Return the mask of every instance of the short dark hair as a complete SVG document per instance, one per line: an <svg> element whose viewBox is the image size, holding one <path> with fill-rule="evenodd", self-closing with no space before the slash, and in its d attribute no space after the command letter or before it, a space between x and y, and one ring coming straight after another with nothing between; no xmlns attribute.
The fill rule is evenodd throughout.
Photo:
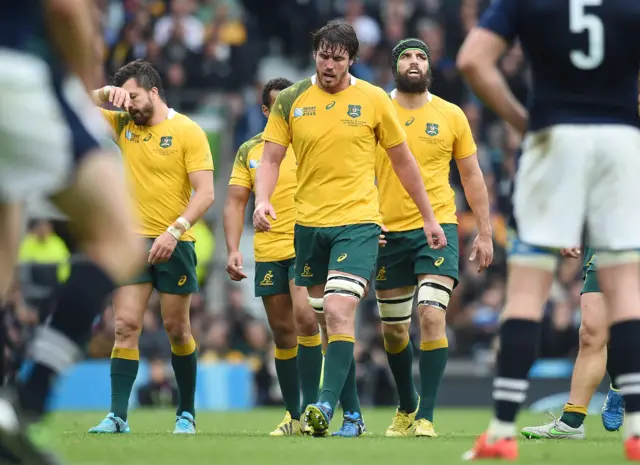
<svg viewBox="0 0 640 465"><path fill-rule="evenodd" d="M149 91L154 87L158 89L160 95L164 100L164 92L160 75L154 67L148 62L142 59L138 59L125 65L116 72L113 79L115 87L122 87L122 85L130 79L135 79L137 85Z"/></svg>
<svg viewBox="0 0 640 465"><path fill-rule="evenodd" d="M281 91L293 85L293 82L285 78L281 77L276 77L267 82L263 89L262 94L262 102L265 107L270 108L272 103L271 100L271 91Z"/></svg>
<svg viewBox="0 0 640 465"><path fill-rule="evenodd" d="M313 49L316 53L321 49L328 49L332 51L343 48L348 52L349 59L356 59L359 51L359 42L354 28L349 24L342 20L332 20L313 34Z"/></svg>

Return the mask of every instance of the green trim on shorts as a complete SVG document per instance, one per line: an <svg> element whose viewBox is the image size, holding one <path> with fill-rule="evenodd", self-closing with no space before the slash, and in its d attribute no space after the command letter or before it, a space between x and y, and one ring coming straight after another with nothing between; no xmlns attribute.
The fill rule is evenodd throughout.
<svg viewBox="0 0 640 465"><path fill-rule="evenodd" d="M459 253L458 226L454 224L441 224L447 239L447 245L443 250L430 249L422 228L408 231L386 233L387 244L379 249L376 271L375 288L381 290L387 290L413 286L417 285L417 276L426 274L449 277L454 280L454 288L457 284L459 276Z"/></svg>
<svg viewBox="0 0 640 465"><path fill-rule="evenodd" d="M295 225L294 243L296 251L295 285L306 287L325 284L330 270L351 274L370 281L374 272L378 246L378 239L381 232L381 227L373 222L360 224L332 227L322 227L318 228Z"/></svg>
<svg viewBox="0 0 640 465"><path fill-rule="evenodd" d="M289 283L294 277L295 258L269 262L256 262L254 284L255 297L264 297L283 294L290 294L290 290Z"/></svg>

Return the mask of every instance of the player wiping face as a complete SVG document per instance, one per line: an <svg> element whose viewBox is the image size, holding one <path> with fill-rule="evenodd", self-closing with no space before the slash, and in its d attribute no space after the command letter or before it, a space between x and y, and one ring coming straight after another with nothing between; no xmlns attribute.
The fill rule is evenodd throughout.
<svg viewBox="0 0 640 465"><path fill-rule="evenodd" d="M155 115L155 102L160 99L158 88L154 87L148 90L138 84L135 79L131 79L123 84L121 88L112 88L109 94L108 101L117 108L122 108L128 112L136 125L143 126L149 125Z"/></svg>

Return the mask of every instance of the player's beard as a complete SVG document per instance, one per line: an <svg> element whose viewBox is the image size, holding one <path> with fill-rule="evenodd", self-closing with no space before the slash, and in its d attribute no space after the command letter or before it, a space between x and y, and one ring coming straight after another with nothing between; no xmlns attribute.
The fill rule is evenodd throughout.
<svg viewBox="0 0 640 465"><path fill-rule="evenodd" d="M321 71L317 69L317 73L319 81L323 89L329 90L340 85L344 80L348 72L348 67L344 72L340 73L334 71L331 75L327 81L327 77Z"/></svg>
<svg viewBox="0 0 640 465"><path fill-rule="evenodd" d="M130 110L130 114L135 124L139 126L144 126L148 125L149 121L153 115L154 109L153 105L151 101L139 108Z"/></svg>
<svg viewBox="0 0 640 465"><path fill-rule="evenodd" d="M396 87L398 91L406 93L423 93L427 91L431 84L431 70L429 69L426 74L414 75L408 75L409 70L404 74L396 73L395 79Z"/></svg>

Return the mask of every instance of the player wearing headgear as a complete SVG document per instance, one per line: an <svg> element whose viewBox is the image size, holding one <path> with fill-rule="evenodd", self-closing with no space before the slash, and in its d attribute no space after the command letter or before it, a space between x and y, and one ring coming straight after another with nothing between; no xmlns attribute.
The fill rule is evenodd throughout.
<svg viewBox="0 0 640 465"><path fill-rule="evenodd" d="M483 271L492 261L493 247L487 191L476 154L477 150L467 118L459 107L440 98L429 91L432 72L428 45L418 39L410 38L399 42L392 51L392 65L396 88L391 93L392 103L407 134L407 142L418 164L435 214L447 237L447 246L437 251L430 248L421 229L422 221L418 210L400 183L383 151L379 149L376 164L380 207L386 244L379 248L376 270L376 291L387 357L398 389L399 406L391 424L386 432L386 436L404 436L435 437L433 418L437 394L447 360L446 311L453 290L458 281L458 232L454 191L449 183L450 161L454 159L459 170L467 199L475 215L479 233L474 242L470 259L478 259L478 270ZM416 287L421 338L419 363L420 387L417 392L414 386L412 365L414 351L408 336Z"/></svg>
<svg viewBox="0 0 640 465"><path fill-rule="evenodd" d="M607 300L611 363L626 406L625 448L627 459L640 461L640 262L640 211L637 207L640 190L637 175L640 171L640 134L637 105L640 46L636 40L640 19L640 2L632 0L573 0L548 2L536 0L495 0L466 39L458 55L458 66L478 96L514 127L526 135L515 184L514 211L517 228L510 250L506 301L500 333L500 345L494 389L495 413L486 434L481 435L473 449L465 457L471 459L497 458L514 459L518 456L515 426L516 414L526 397L529 371L535 359L542 312L552 282L559 249L572 247L580 243L585 229L588 244L596 251L598 258L598 279ZM527 109L523 108L510 92L496 64L511 42L518 39L531 64L532 86Z"/></svg>
<svg viewBox="0 0 640 465"><path fill-rule="evenodd" d="M306 408L305 417L316 434L324 434L327 430L347 377L355 376L354 344L355 340L355 308L366 291L375 267L380 231L380 217L375 179L375 157L378 143L385 149L402 184L417 205L423 222L423 230L431 246L438 249L446 246L446 238L434 215L417 165L405 141L406 137L388 97L383 90L350 75L349 67L356 58L359 44L354 29L345 22L332 21L318 31L313 39L316 74L293 85L279 94L263 135L265 146L256 181L256 208L254 214L254 224L259 231L269 230L276 213L270 201L287 148L291 144L298 161L296 202L297 214L294 239L296 258L295 283L308 288L311 304L315 308L324 309L329 341L325 360L323 388L317 403ZM365 431L357 397L351 406L344 406L345 420L343 426L355 437Z"/></svg>

